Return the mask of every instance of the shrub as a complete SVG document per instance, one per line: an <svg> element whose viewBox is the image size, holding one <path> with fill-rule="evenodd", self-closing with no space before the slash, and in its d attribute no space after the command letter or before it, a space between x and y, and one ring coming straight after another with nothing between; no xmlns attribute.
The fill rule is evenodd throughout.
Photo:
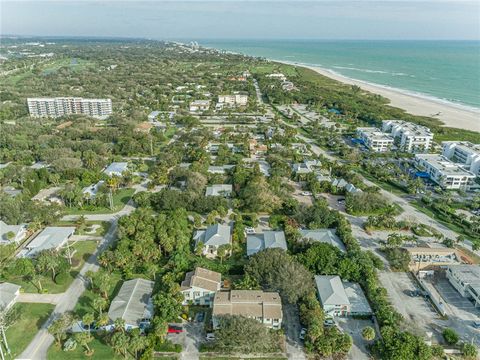
<svg viewBox="0 0 480 360"><path fill-rule="evenodd" d="M442 334L444 339L450 345L454 345L458 342L459 338L459 336L453 329L447 328L445 329L444 329Z"/></svg>

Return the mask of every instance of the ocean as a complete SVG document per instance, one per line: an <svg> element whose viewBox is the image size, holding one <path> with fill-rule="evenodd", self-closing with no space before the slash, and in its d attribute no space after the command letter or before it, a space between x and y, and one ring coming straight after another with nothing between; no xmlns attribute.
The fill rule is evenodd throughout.
<svg viewBox="0 0 480 360"><path fill-rule="evenodd" d="M338 41L308 40L197 40L200 45L269 59L315 65L350 78L402 90L406 92L480 109L480 41Z"/></svg>

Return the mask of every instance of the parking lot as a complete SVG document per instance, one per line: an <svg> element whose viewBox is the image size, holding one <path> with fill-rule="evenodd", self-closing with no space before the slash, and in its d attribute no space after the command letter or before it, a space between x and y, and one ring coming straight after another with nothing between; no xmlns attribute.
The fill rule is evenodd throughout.
<svg viewBox="0 0 480 360"><path fill-rule="evenodd" d="M421 296L412 297L409 292L417 290L416 284L408 274L403 272L379 272L379 277L382 284L386 289L390 301L398 312L403 316L410 329L420 334L424 334L427 332L431 332L437 328L435 324L439 317L430 302ZM441 340L441 336L438 332L434 332L437 340Z"/></svg>
<svg viewBox="0 0 480 360"><path fill-rule="evenodd" d="M480 321L480 308L475 308L471 302L467 299L463 298L449 282L445 277L436 277L435 281L432 285L444 300L444 304L448 319L444 321L439 321L438 324L445 327L453 328L460 336L463 341L473 342L480 346L480 329L475 329L472 325L474 321Z"/></svg>

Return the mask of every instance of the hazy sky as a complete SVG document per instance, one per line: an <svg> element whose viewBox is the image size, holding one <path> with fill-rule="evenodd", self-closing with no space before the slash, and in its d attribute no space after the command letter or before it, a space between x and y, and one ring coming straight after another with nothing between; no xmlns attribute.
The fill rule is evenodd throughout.
<svg viewBox="0 0 480 360"><path fill-rule="evenodd" d="M415 0L397 1L392 0L374 1L363 0L349 1L345 0L325 1L272 1L202 1L198 0L188 1L77 1L72 0L56 1L22 1L0 0L1 24L1 34L65 36L93 36L144 37L158 39L254 38L263 39L280 38L355 39L480 39L480 1L439 0L419 1Z"/></svg>

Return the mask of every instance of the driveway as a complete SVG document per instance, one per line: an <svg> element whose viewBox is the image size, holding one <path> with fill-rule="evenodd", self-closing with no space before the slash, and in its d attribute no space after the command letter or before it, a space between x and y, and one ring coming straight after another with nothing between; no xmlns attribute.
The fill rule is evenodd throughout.
<svg viewBox="0 0 480 360"><path fill-rule="evenodd" d="M190 322L183 325L184 332L177 334L168 334L167 339L171 341L175 344L180 344L182 347L182 351L179 359L186 360L198 360L200 355L199 351L199 347L204 337L203 323L192 323Z"/></svg>
<svg viewBox="0 0 480 360"><path fill-rule="evenodd" d="M283 322L285 331L286 341L286 350L288 358L292 360L307 360L303 349L303 345L299 337L300 332L302 327L301 326L299 318L298 307L292 304L288 304L283 306Z"/></svg>
<svg viewBox="0 0 480 360"><path fill-rule="evenodd" d="M27 293L20 293L16 301L22 303L42 303L57 304L61 299L64 294L65 293L49 294Z"/></svg>
<svg viewBox="0 0 480 360"><path fill-rule="evenodd" d="M351 336L353 342L352 347L348 354L348 358L354 360L366 360L370 359L369 353L366 347L368 343L362 336L362 331L365 327L369 326L375 328L370 320L363 320L348 318L343 318L337 317L335 320L342 331L347 334Z"/></svg>

